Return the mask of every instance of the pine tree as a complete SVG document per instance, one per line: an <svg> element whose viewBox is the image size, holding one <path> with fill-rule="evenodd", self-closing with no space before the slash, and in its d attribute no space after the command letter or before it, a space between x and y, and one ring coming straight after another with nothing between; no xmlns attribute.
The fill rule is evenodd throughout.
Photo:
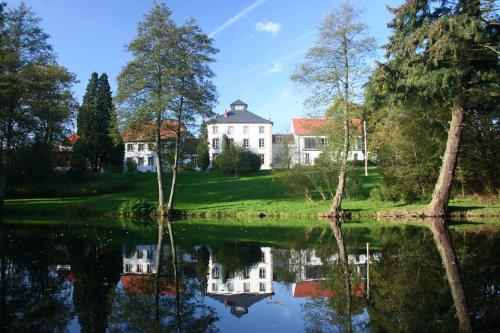
<svg viewBox="0 0 500 333"><path fill-rule="evenodd" d="M197 145L197 165L200 169L205 170L207 169L210 163L209 155L208 138L207 126L205 121L203 120L200 127L199 135Z"/></svg>
<svg viewBox="0 0 500 333"><path fill-rule="evenodd" d="M387 46L387 62L379 68L377 81L382 89L397 81L397 90L390 94L392 99L400 102L403 107L418 109L428 113L427 117L438 117L440 111L446 109L451 115L446 145L438 178L434 188L432 199L426 211L427 216L442 216L446 214L459 153L464 117L471 105L471 101L481 101L481 96L490 97L498 91L499 74L498 51L499 17L494 11L494 1L463 0L452 2L424 0L409 0L401 6L392 10L395 16L390 25L393 31Z"/></svg>

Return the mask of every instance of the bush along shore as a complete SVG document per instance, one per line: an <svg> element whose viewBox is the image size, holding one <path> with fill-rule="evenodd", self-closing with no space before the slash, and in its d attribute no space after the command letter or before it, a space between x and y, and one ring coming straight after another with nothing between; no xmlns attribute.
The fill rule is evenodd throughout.
<svg viewBox="0 0 500 333"><path fill-rule="evenodd" d="M294 177L268 171L260 171L246 175L237 178L216 172L196 172L186 171L179 174L179 187L176 205L176 216L181 217L200 217L221 218L225 217L258 218L299 218L316 219L327 212L331 203L330 198L313 190L309 194L309 199L297 195L296 189L286 186L286 177ZM157 192L154 175L150 173L108 173L110 174L89 175L82 181L69 180L64 178L55 181L51 179L34 183L13 184L11 191L19 194L20 198L10 199L6 202L7 214L13 215L98 216L119 216L152 215L157 204ZM370 167L369 176L364 176L361 169L355 170L356 187L350 190L350 196L343 202L346 217L354 219L363 218L397 218L402 216L419 217L428 202L422 201L415 203L387 202L376 199L370 195L380 182L381 176L376 167ZM456 218L495 218L500 216L500 203L496 197L472 197L468 198L456 197L450 203L450 216ZM43 193L42 189L59 187L59 192ZM31 194L23 197L19 188L24 188ZM37 198L33 193L40 193Z"/></svg>

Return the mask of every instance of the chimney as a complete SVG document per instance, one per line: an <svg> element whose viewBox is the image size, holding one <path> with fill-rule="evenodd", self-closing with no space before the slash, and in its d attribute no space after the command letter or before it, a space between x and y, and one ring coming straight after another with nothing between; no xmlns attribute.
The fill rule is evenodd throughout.
<svg viewBox="0 0 500 333"><path fill-rule="evenodd" d="M224 112L224 117L227 118L228 114L228 112L226 108Z"/></svg>

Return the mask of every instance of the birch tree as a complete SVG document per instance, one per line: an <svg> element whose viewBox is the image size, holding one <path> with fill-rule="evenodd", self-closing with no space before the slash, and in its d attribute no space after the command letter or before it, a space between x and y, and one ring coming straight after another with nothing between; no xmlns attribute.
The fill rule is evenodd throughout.
<svg viewBox="0 0 500 333"><path fill-rule="evenodd" d="M290 79L296 83L309 88L309 95L305 103L313 107L326 107L334 103L340 107L334 109L332 120L340 120L343 125L343 142L339 157L339 170L338 183L330 210L330 215L337 216L341 214L341 206L345 188L347 159L350 147L349 136L350 119L352 111L351 106L358 96L357 92L366 79L368 70L366 58L370 56L375 48L375 43L373 38L368 37L366 25L360 22L360 10L346 3L342 3L339 9L333 11L324 18L319 28L318 38L315 45L307 51L304 62L300 64Z"/></svg>
<svg viewBox="0 0 500 333"><path fill-rule="evenodd" d="M212 57L217 51L212 45L212 40L202 32L193 19L180 26L176 25L171 16L171 12L168 7L161 3L155 5L139 25L137 35L127 48L134 58L122 70L118 78L118 99L127 118L143 122L150 121L154 123L155 131L155 152L157 164L158 208L161 215L171 215L173 211L177 181L180 148L186 128L200 116L212 116L211 107L216 98L215 87L211 81L214 75L209 66L214 61ZM175 146L170 194L167 202L164 188L162 146L161 130L170 125L168 129L175 132Z"/></svg>

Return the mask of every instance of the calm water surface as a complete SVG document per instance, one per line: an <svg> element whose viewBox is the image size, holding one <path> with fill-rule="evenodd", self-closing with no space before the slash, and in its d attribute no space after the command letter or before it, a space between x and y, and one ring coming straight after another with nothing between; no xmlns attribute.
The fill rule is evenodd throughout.
<svg viewBox="0 0 500 333"><path fill-rule="evenodd" d="M276 231L238 228L246 241L238 241L234 235L235 231L222 227L200 228L185 222L174 223L174 237L170 238L167 229L159 236L155 227L128 226L121 228L96 228L77 223L71 226L46 225L40 226L6 222L2 230L1 281L1 315L3 332L169 332L173 331L202 332L457 332L461 323L460 312L460 290L474 331L500 332L500 230L491 228L453 229L449 241L439 239L429 225L359 228L343 224L339 234L333 232L330 226ZM458 269L463 279L456 282L453 268ZM458 261L446 256L446 252L457 255ZM366 246L370 242L368 256Z"/></svg>

